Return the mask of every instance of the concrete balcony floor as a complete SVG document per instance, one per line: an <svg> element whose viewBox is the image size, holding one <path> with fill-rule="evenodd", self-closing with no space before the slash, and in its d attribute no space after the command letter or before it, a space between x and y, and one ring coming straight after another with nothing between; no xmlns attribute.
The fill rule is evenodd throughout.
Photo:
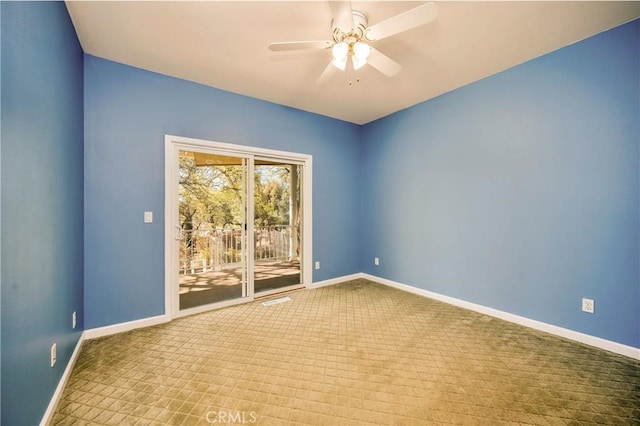
<svg viewBox="0 0 640 426"><path fill-rule="evenodd" d="M242 267L233 267L224 269L190 274L180 274L179 278L180 294L180 310L242 297ZM300 284L300 265L298 260L291 261L278 261L260 262L255 264L255 276L254 281L255 293L278 289L294 285Z"/></svg>

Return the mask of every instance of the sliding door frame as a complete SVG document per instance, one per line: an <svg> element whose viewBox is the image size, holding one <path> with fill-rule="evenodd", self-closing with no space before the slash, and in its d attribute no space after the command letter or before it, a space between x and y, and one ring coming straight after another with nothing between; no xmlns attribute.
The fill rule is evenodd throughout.
<svg viewBox="0 0 640 426"><path fill-rule="evenodd" d="M165 135L165 210L164 214L165 226L165 315L170 319L255 300L255 294L253 282L254 250L253 244L254 232L253 190L254 158L269 159L302 166L302 183L300 196L302 215L302 236L301 285L308 288L312 285L312 155L253 147L170 135ZM179 305L178 273L176 265L178 264L178 253L176 241L179 220L177 212L178 200L178 154L179 150L209 150L224 155L243 157L248 159L247 235L247 265L248 293L245 297L181 311Z"/></svg>

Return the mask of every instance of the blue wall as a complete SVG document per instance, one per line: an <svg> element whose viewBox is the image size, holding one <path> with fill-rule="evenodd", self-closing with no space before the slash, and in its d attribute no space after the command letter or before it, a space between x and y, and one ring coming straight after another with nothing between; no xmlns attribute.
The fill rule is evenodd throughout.
<svg viewBox="0 0 640 426"><path fill-rule="evenodd" d="M163 265L164 134L171 134L311 154L314 158L314 258L323 264L314 274L314 282L361 271L640 348L640 55L640 20L630 23L362 127L83 55L63 2L2 2L0 9L2 57L0 135L0 232L2 425L39 423L84 326L91 328L163 314ZM580 312L581 297L595 298L595 315ZM58 364L49 368L49 348L55 341L58 346ZM155 211L156 222L149 226L141 223L143 210ZM79 312L79 329L71 330L71 311ZM373 267L373 256L381 257L381 266Z"/></svg>
<svg viewBox="0 0 640 426"><path fill-rule="evenodd" d="M321 261L322 268L313 274L313 280L318 281L359 272L359 244L358 219L360 210L359 189L359 126L146 71L85 55L85 322L87 329L159 315L164 313L164 202L164 135L169 134L313 155L313 259ZM154 211L154 224L143 224L142 217L145 210Z"/></svg>
<svg viewBox="0 0 640 426"><path fill-rule="evenodd" d="M1 257L2 425L31 425L39 423L76 345L82 328L83 292L83 54L64 3L1 2L2 61L1 126L1 236ZM58 361L54 368L50 367L50 346L57 342ZM79 313L80 327L72 331L71 316L74 310Z"/></svg>
<svg viewBox="0 0 640 426"><path fill-rule="evenodd" d="M632 22L362 127L83 55L63 2L2 2L0 8L2 57L0 135L0 253L2 425L39 423L84 326L91 328L163 314L163 265L164 134L171 134L309 154L314 156L314 258L323 264L314 274L314 282L361 271L640 348L640 21ZM595 315L580 312L581 297L595 298ZM151 226L141 223L143 210L154 210L157 219ZM56 341L59 363L49 368L49 348ZM78 311L79 329L71 330L71 311ZM381 257L381 266L373 267L373 256Z"/></svg>
<svg viewBox="0 0 640 426"><path fill-rule="evenodd" d="M365 272L399 282L640 348L639 152L640 144L640 20L629 23L364 126L362 140L362 268ZM582 297L595 298L595 315L581 312ZM373 256L380 256L381 266L373 267Z"/></svg>

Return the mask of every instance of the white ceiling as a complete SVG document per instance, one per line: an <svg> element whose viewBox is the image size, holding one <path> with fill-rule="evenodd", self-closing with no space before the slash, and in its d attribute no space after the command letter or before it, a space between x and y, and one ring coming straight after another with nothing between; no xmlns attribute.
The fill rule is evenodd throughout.
<svg viewBox="0 0 640 426"><path fill-rule="evenodd" d="M331 12L325 1L139 2L67 1L67 5L84 51L89 54L152 71L359 124L363 124L416 104L636 18L640 16L640 2L550 2L437 2L440 17L434 22L375 43L375 47L402 65L401 73L389 79L367 65L355 75L353 71L338 72L320 86L316 81L329 62L330 51L294 52L272 52L267 48L270 43L284 41L328 40L331 36ZM352 1L353 8L367 14L369 26L425 2L406 2ZM347 85L358 76L360 82Z"/></svg>

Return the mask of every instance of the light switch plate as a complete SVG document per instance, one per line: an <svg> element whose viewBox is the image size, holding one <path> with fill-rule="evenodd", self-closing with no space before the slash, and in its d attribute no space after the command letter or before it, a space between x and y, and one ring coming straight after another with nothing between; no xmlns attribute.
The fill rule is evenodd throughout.
<svg viewBox="0 0 640 426"><path fill-rule="evenodd" d="M152 223L153 221L153 212L149 211L145 211L147 212L144 212L144 223Z"/></svg>

